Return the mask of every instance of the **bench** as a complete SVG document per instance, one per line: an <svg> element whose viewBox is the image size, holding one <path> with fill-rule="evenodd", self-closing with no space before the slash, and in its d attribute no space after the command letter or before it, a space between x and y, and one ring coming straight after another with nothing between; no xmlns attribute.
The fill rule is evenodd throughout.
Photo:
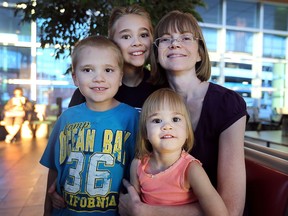
<svg viewBox="0 0 288 216"><path fill-rule="evenodd" d="M281 158L263 151L247 147L245 142L245 156L246 170L247 180L246 197L245 216L284 216L288 215L288 159Z"/></svg>
<svg viewBox="0 0 288 216"><path fill-rule="evenodd" d="M49 138L51 132L55 123L55 121L49 120L35 120L30 122L30 127L32 132L32 136L35 138L36 137L36 133L40 126L43 125L47 125L47 129L46 138Z"/></svg>

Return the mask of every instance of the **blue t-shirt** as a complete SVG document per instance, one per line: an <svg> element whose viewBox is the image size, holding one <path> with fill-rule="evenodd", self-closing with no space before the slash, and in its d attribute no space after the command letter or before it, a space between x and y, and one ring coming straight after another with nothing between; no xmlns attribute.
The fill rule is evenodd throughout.
<svg viewBox="0 0 288 216"><path fill-rule="evenodd" d="M72 107L62 113L55 125L40 163L48 168L56 170L58 174L57 179L57 192L63 196L67 204L67 208L57 210L53 209L53 215L89 215L98 213L102 215L118 215L117 210L120 186L123 178L128 176L130 163L134 156L134 150L136 134L138 124L139 114L137 110L123 103L108 111L98 112L90 110L84 102L82 104Z"/></svg>

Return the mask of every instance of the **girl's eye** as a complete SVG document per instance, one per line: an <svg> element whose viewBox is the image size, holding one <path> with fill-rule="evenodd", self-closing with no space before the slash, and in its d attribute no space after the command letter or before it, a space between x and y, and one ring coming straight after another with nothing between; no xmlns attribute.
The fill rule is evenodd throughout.
<svg viewBox="0 0 288 216"><path fill-rule="evenodd" d="M120 38L125 39L130 39L132 37L129 35L122 35L122 37Z"/></svg>
<svg viewBox="0 0 288 216"><path fill-rule="evenodd" d="M173 120L173 122L178 122L182 120L178 117L174 117Z"/></svg>
<svg viewBox="0 0 288 216"><path fill-rule="evenodd" d="M151 37L150 36L148 32L146 33L142 33L141 36L143 38Z"/></svg>
<svg viewBox="0 0 288 216"><path fill-rule="evenodd" d="M152 122L155 123L161 123L162 122L161 119L153 119Z"/></svg>

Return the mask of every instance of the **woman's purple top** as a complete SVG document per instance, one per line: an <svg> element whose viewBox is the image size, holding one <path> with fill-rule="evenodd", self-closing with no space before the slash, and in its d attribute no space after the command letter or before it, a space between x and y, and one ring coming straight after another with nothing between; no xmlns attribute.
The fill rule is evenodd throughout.
<svg viewBox="0 0 288 216"><path fill-rule="evenodd" d="M242 117L247 115L246 104L244 100L238 93L216 84L210 83L206 94L203 103L203 105L199 121L197 127L195 131L195 142L191 154L192 155L203 163L203 167L207 173L212 183L216 188L217 184L217 173L219 138L221 133L230 126Z"/></svg>

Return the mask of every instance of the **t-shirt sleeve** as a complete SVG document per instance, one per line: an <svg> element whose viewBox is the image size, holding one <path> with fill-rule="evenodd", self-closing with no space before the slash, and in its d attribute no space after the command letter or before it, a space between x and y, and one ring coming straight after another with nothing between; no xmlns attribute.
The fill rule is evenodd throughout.
<svg viewBox="0 0 288 216"><path fill-rule="evenodd" d="M223 115L223 123L224 124L220 125L220 130L223 131L229 127L238 120L247 114L248 116L247 111L246 103L242 97L237 93L233 91L229 90L223 95L222 100L222 101L220 105L220 111Z"/></svg>
<svg viewBox="0 0 288 216"><path fill-rule="evenodd" d="M59 138L60 124L59 120L58 120L53 128L53 129L49 138L48 143L44 152L40 160L40 164L48 168L56 170L56 163L55 163L57 159L55 158L57 157L56 153L57 149L57 145L59 142Z"/></svg>

